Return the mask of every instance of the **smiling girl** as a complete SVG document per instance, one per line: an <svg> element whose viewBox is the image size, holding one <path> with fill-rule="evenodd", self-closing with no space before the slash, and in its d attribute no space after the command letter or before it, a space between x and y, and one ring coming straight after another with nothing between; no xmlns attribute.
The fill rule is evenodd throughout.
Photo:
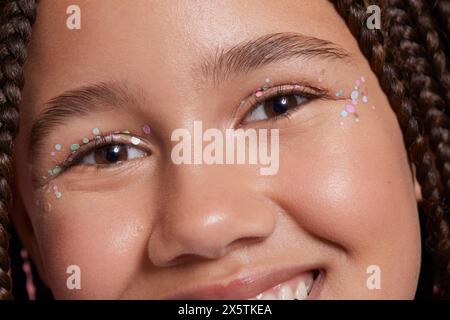
<svg viewBox="0 0 450 320"><path fill-rule="evenodd" d="M449 298L450 248L447 199L450 195L450 165L449 134L450 78L447 70L450 2L430 0L341 1L269 0L184 1L122 0L97 1L49 0L7 0L0 3L0 61L1 67L0 110L0 298L11 298L7 235L8 217L44 283L56 299L410 299L417 297ZM193 133L195 121L219 133L234 130L278 130L279 165L275 175L261 175L258 163L175 163L172 158L172 133L180 129ZM381 28L368 28L368 5L380 6ZM80 29L67 28L67 7L79 6ZM12 269L13 278L20 272Z"/></svg>

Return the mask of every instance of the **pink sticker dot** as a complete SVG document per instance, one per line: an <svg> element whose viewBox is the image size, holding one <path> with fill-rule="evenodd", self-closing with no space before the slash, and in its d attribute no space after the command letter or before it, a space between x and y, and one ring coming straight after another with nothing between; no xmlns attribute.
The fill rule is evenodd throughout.
<svg viewBox="0 0 450 320"><path fill-rule="evenodd" d="M53 150L51 153L51 156L55 156L55 152Z"/></svg>
<svg viewBox="0 0 450 320"><path fill-rule="evenodd" d="M350 113L354 113L355 112L355 108L354 106L349 104L349 105L346 106L346 110Z"/></svg>
<svg viewBox="0 0 450 320"><path fill-rule="evenodd" d="M363 75L361 78L361 82L365 82L365 77Z"/></svg>
<svg viewBox="0 0 450 320"><path fill-rule="evenodd" d="M257 91L255 94L256 97L261 97L263 95L263 91Z"/></svg>
<svg viewBox="0 0 450 320"><path fill-rule="evenodd" d="M150 134L151 132L151 128L150 126L146 124L146 125L143 126L143 130L144 134Z"/></svg>

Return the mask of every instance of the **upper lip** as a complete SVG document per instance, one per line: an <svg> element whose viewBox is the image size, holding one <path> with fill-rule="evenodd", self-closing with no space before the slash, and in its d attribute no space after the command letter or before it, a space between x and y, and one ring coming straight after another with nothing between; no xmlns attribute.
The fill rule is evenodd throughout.
<svg viewBox="0 0 450 320"><path fill-rule="evenodd" d="M228 282L222 282L206 285L193 287L186 290L182 290L175 294L166 297L163 299L176 300L199 300L203 299L214 300L240 300L252 298L261 293L277 285L293 278L305 272L312 272L316 268L294 267L296 268L289 267L291 268L281 268L276 270L272 270L252 273L243 273L235 278L235 279Z"/></svg>

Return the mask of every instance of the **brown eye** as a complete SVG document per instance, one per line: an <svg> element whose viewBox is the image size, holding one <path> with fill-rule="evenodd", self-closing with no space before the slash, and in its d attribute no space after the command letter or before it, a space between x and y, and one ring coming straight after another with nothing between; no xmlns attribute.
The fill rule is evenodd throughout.
<svg viewBox="0 0 450 320"><path fill-rule="evenodd" d="M110 165L127 161L138 158L143 157L147 155L147 153L139 148L121 143L112 143L103 146L99 146L92 150L84 156L80 160L79 164L84 165Z"/></svg>
<svg viewBox="0 0 450 320"><path fill-rule="evenodd" d="M266 114L270 117L272 117L280 115L297 106L297 100L295 96L293 95L287 95L285 96L280 96L272 98L264 102L264 107Z"/></svg>
<svg viewBox="0 0 450 320"><path fill-rule="evenodd" d="M248 123L258 121L265 120L276 117L282 115L291 110L309 101L309 98L298 94L281 94L276 96L272 97L261 102L248 114L244 120L244 123Z"/></svg>
<svg viewBox="0 0 450 320"><path fill-rule="evenodd" d="M128 158L128 151L125 145L119 144L115 144L113 145L109 145L99 148L94 151L94 155L96 164L112 164L121 161L126 161Z"/></svg>

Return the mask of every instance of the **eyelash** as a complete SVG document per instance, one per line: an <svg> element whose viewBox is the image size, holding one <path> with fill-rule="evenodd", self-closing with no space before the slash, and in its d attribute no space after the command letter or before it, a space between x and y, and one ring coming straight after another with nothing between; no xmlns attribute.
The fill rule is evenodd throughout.
<svg viewBox="0 0 450 320"><path fill-rule="evenodd" d="M130 139L134 137L133 135L116 133L113 133L108 135L102 136L98 136L92 140L88 143L80 146L80 148L70 156L65 159L59 166L61 170L59 174L78 164L87 156L92 152L109 145L117 144L124 145L131 145ZM102 165L90 165L98 169L106 167ZM113 166L115 164L111 164L107 167ZM134 146L132 147L138 148L138 146ZM149 151L145 151L146 155Z"/></svg>
<svg viewBox="0 0 450 320"><path fill-rule="evenodd" d="M252 122L251 123L266 121L276 122L286 118L289 119L293 113L302 107L314 100L324 98L327 94L326 90L306 85L297 85L299 84L287 85L285 84L267 89L262 96L258 97L253 93L250 98L249 102L245 104L250 104L250 109L245 113L240 121L242 123L246 116L250 114L258 108L260 104L268 101L271 99L282 96L298 95L304 97L309 100L304 103L299 105L298 105L282 114L275 117L270 118L266 120L260 120Z"/></svg>

